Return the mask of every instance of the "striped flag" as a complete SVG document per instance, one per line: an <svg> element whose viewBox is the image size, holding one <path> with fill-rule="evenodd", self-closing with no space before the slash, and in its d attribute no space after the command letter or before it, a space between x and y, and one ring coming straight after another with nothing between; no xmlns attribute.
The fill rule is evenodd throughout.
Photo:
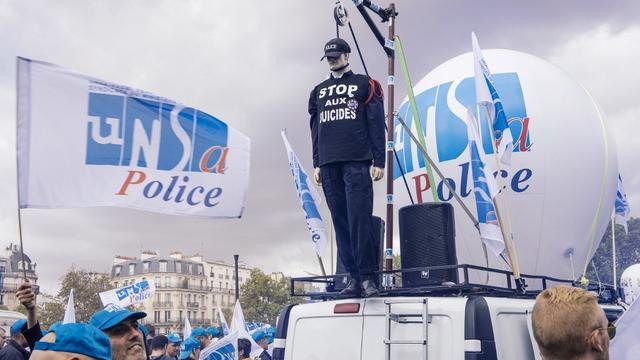
<svg viewBox="0 0 640 360"><path fill-rule="evenodd" d="M497 92L487 64L484 59L475 34L472 31L472 42L474 61L474 65L475 83L477 102L481 109L485 108L491 121L496 144L497 154L501 162L507 165L511 164L511 155L513 151L513 137L499 96Z"/></svg>
<svg viewBox="0 0 640 360"><path fill-rule="evenodd" d="M227 336L229 333L229 328L224 315L220 307L221 306L217 306L217 311L220 321L221 329L222 327L223 336Z"/></svg>
<svg viewBox="0 0 640 360"><path fill-rule="evenodd" d="M316 253L321 257L327 244L327 232L316 203L320 201L320 197L303 168L291 146L286 135L286 130L282 130L281 134L287 153L289 161L289 165L291 170L298 195L300 199L307 223L307 226L311 236L311 239L314 244Z"/></svg>
<svg viewBox="0 0 640 360"><path fill-rule="evenodd" d="M624 225L626 233L628 231L627 223L630 215L630 208L624 189L620 173L617 182L617 190L615 204L615 219L618 224Z"/></svg>
<svg viewBox="0 0 640 360"><path fill-rule="evenodd" d="M481 141L479 133L476 127L476 120L471 110L467 110L467 128L473 184L473 190L476 202L476 206L481 238L487 248L491 250L496 256L500 256L505 250L505 246L494 205L493 200L499 191L491 166L484 160L484 156L480 153L478 145Z"/></svg>
<svg viewBox="0 0 640 360"><path fill-rule="evenodd" d="M235 360L237 357L237 349L238 333L239 332L235 331L228 335L227 335L215 342L211 342L210 345L203 349L202 350L199 359L204 360Z"/></svg>

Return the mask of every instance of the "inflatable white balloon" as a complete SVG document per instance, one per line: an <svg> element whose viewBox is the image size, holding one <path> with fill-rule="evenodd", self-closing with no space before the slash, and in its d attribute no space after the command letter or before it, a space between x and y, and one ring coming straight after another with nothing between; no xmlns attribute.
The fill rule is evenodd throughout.
<svg viewBox="0 0 640 360"><path fill-rule="evenodd" d="M605 115L588 92L559 68L535 56L511 50L484 50L484 54L513 133L515 149L509 167L503 165L497 182L506 192L510 218L522 273L544 275L566 279L579 279L587 260L591 258L604 233L613 208L618 170L614 142L607 129ZM467 107L476 108L472 52L453 58L436 68L415 85L414 89L428 152L475 216L475 201L472 191L473 184L469 163L465 117ZM414 199L418 202L433 202L422 157L397 120L394 126L395 147ZM434 174L439 198L455 205L456 241L458 263L486 265L478 232L439 178ZM395 205L399 208L411 204L396 161L394 162ZM482 116L480 120L484 151L496 167L486 117ZM399 114L415 132L415 123L406 98L399 108ZM489 254L489 266L508 269L504 261ZM508 209L501 209L504 219ZM474 280L485 279L483 274Z"/></svg>
<svg viewBox="0 0 640 360"><path fill-rule="evenodd" d="M625 297L625 301L627 304L631 304L640 297L640 264L634 264L624 270L621 276L620 281L620 285L624 292Z"/></svg>

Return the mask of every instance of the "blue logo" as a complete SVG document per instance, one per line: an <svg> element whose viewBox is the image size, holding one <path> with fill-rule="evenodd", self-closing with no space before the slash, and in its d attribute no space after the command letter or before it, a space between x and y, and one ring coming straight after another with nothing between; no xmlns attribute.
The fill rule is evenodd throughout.
<svg viewBox="0 0 640 360"><path fill-rule="evenodd" d="M181 106L171 102L163 102L163 98L124 96L126 95L89 92L89 99L87 131L86 164L133 167L166 170L197 172L224 173L227 153L228 128L225 123L210 115L196 109Z"/></svg>
<svg viewBox="0 0 640 360"><path fill-rule="evenodd" d="M468 77L459 82L448 82L437 85L416 95L416 100L420 122L426 138L426 133L435 133L437 157L432 155L435 161L441 163L458 159L467 150L468 144L467 130L465 120L467 108L473 108L475 116L479 119L482 144L478 144L486 154L493 154L491 135L492 130L487 119L487 113L477 113L474 77ZM513 136L513 152L527 152L532 150L529 122L520 81L517 73L502 73L492 75L497 92L500 96L506 117ZM401 165L406 174L425 167L426 161L400 123L395 119L394 128L394 138L396 151ZM525 168L514 171L510 186L514 192L523 192L530 186L526 182L532 177L532 169ZM464 197L469 195L473 186L469 182L469 161L459 165L460 169L459 193ZM418 202L422 202L422 193L431 187L425 173L413 177ZM409 128L415 128L413 114L407 102L399 110L399 114ZM446 186L440 181L436 185L440 201L449 201L453 194L447 194ZM394 161L394 180L402 175L397 161ZM499 174L493 175L505 178L510 175L504 170ZM446 178L455 190L456 184L455 179Z"/></svg>

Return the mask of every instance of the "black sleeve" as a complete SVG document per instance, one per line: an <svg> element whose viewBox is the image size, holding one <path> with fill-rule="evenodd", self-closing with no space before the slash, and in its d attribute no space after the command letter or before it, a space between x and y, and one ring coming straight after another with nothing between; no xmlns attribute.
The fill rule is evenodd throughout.
<svg viewBox="0 0 640 360"><path fill-rule="evenodd" d="M310 117L310 125L312 141L313 165L314 169L319 166L318 145L318 123L317 106L316 102L315 87L311 92L308 105L308 110Z"/></svg>
<svg viewBox="0 0 640 360"><path fill-rule="evenodd" d="M29 348L33 351L36 342L40 340L43 337L39 322L37 322L32 328L26 329L26 324L23 328L22 333L27 341Z"/></svg>
<svg viewBox="0 0 640 360"><path fill-rule="evenodd" d="M369 100L366 105L366 115L369 134L372 144L373 159L374 161L373 165L380 168L385 168L385 145L386 141L385 136L385 129L384 106L383 93L381 85L377 81L373 80L369 82L369 92L371 95Z"/></svg>

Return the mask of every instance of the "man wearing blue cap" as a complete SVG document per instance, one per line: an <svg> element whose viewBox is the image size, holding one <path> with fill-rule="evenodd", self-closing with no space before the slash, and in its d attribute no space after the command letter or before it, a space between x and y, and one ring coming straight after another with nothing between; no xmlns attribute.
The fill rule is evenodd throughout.
<svg viewBox="0 0 640 360"><path fill-rule="evenodd" d="M114 310L109 310L105 309L95 313L91 318L90 324L103 331L108 335L111 345L112 356L113 360L144 360L147 358L144 343L143 335L139 328L138 320L146 317L146 313L142 312L132 312L126 309Z"/></svg>
<svg viewBox="0 0 640 360"><path fill-rule="evenodd" d="M203 328L199 327L192 329L191 337L195 338L200 344L200 349L204 349L205 348L210 344L210 340L206 330Z"/></svg>
<svg viewBox="0 0 640 360"><path fill-rule="evenodd" d="M182 344L179 359L182 360L190 359L193 360L198 360L200 356L200 342L193 337L188 337Z"/></svg>
<svg viewBox="0 0 640 360"><path fill-rule="evenodd" d="M207 330L206 329L210 342L214 342L219 340L221 334L220 330L216 327L208 327Z"/></svg>
<svg viewBox="0 0 640 360"><path fill-rule="evenodd" d="M20 319L13 323L10 329L10 339L7 340L5 345L0 351L0 360L25 360L29 359L30 355L29 351L24 348L28 346L28 344L21 332L22 328L28 323L25 319Z"/></svg>
<svg viewBox="0 0 640 360"><path fill-rule="evenodd" d="M178 359L177 358L180 352L180 348L182 341L182 340L179 335L173 333L168 335L167 334L168 344L168 345L166 353L166 357L172 360Z"/></svg>
<svg viewBox="0 0 640 360"><path fill-rule="evenodd" d="M75 359L82 360L88 359L105 360L111 360L111 353L110 340L103 332L91 325L78 323L62 324L46 335L36 343L30 360L71 360Z"/></svg>
<svg viewBox="0 0 640 360"><path fill-rule="evenodd" d="M271 355L267 352L268 346L268 341L265 332L261 330L260 330L253 333L252 336L253 339L257 344L259 346L263 349L258 358L258 359L263 360L272 360L272 359Z"/></svg>

